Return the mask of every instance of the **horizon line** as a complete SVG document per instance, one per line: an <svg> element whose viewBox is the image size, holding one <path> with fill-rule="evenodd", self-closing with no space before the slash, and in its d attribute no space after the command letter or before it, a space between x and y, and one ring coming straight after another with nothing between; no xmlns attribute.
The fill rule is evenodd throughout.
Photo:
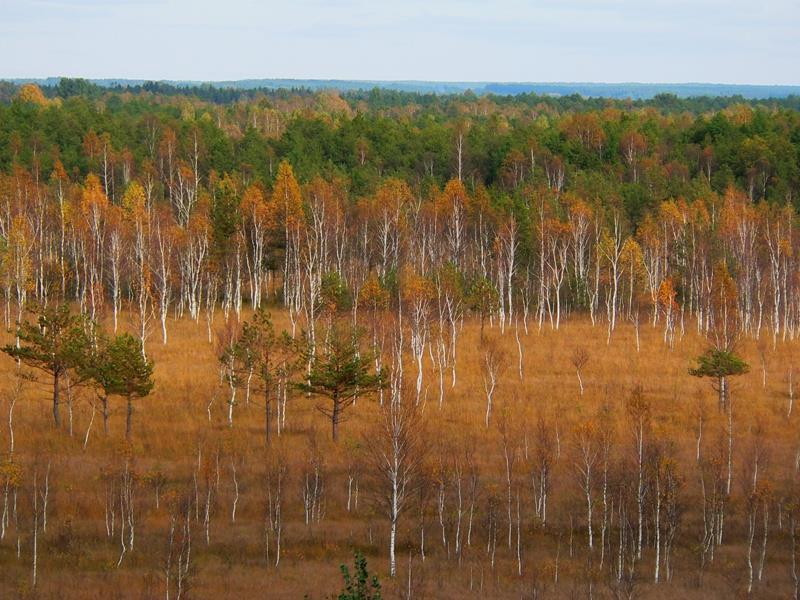
<svg viewBox="0 0 800 600"><path fill-rule="evenodd" d="M275 77L261 76L234 78L196 79L131 77L105 76L101 77L70 75L47 75L49 76L0 77L0 81L14 82L21 81L43 81L59 79L83 79L89 81L148 82L161 83L201 83L211 84L248 82L252 81L323 82L368 83L387 84L398 83L421 84L476 85L498 84L503 85L640 85L644 86L677 85L689 86L693 85L743 87L800 87L800 83L740 83L701 81L660 81L654 82L630 80L618 81L588 80L457 80L421 79L388 79L325 77Z"/></svg>

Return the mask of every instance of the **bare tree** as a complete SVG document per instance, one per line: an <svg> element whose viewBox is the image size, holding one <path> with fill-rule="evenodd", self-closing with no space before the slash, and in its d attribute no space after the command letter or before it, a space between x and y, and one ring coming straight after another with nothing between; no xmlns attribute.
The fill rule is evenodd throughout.
<svg viewBox="0 0 800 600"><path fill-rule="evenodd" d="M171 495L168 500L169 510L169 516L167 532L167 550L163 568L165 587L165 599L170 600L173 590L175 600L179 600L187 596L190 588L191 560L192 547L191 542L191 518L192 508L191 495L187 493L183 495Z"/></svg>
<svg viewBox="0 0 800 600"><path fill-rule="evenodd" d="M401 401L388 403L381 410L379 421L375 429L365 440L365 444L369 451L376 479L374 492L377 501L382 507L389 519L390 528L389 551L389 571L391 578L396 576L396 542L398 521L415 484L423 455L423 434L420 418L414 402L406 398Z"/></svg>
<svg viewBox="0 0 800 600"><path fill-rule="evenodd" d="M644 506L646 491L645 454L649 435L651 414L649 401L645 398L642 386L636 386L629 397L626 404L626 410L630 424L634 445L634 453L637 469L637 490L636 494L638 523L637 542L637 558L641 558L644 529Z"/></svg>
<svg viewBox="0 0 800 600"><path fill-rule="evenodd" d="M597 423L593 420L586 420L575 429L575 465L578 482L586 503L587 537L587 544L590 551L594 548L593 515L596 500L594 496L596 484L595 480L597 476L595 472L600 452Z"/></svg>
<svg viewBox="0 0 800 600"><path fill-rule="evenodd" d="M120 545L121 549L119 558L116 567L120 566L126 553L131 552L134 547L136 518L135 505L135 485L136 479L130 462L126 460L124 468L118 475L117 488L118 492L118 496L117 500L120 511Z"/></svg>
<svg viewBox="0 0 800 600"><path fill-rule="evenodd" d="M302 475L303 479L302 498L304 511L305 525L321 521L324 512L325 464L324 457L313 434L308 439L308 450L306 464Z"/></svg>
<svg viewBox="0 0 800 600"><path fill-rule="evenodd" d="M515 463L518 458L519 452L518 442L515 440L519 438L518 432L513 430L509 415L509 411L507 406L503 406L497 424L501 439L502 453L505 470L506 496L508 532L508 546L510 549L512 545L513 515L513 493L515 485L514 471Z"/></svg>
<svg viewBox="0 0 800 600"><path fill-rule="evenodd" d="M33 379L24 373L19 369L15 369L14 382L13 386L7 395L8 409L9 451L9 455L13 455L15 448L15 442L13 422L14 412L15 407L18 400L21 396L23 389L24 382Z"/></svg>
<svg viewBox="0 0 800 600"><path fill-rule="evenodd" d="M787 384L787 396L788 400L787 413L787 418L790 418L793 410L794 398L795 394L794 387L794 366L792 353L789 353L789 365L787 368L787 374L786 378Z"/></svg>
<svg viewBox="0 0 800 600"><path fill-rule="evenodd" d="M270 559L270 534L274 537L275 559L275 567L279 567L281 556L283 525L284 494L288 473L288 468L284 457L277 453L271 460L267 471L265 484L266 492L265 546L265 555L268 563Z"/></svg>
<svg viewBox="0 0 800 600"><path fill-rule="evenodd" d="M537 420L534 442L534 449L533 464L531 470L531 482L533 490L535 513L543 525L547 525L547 514L548 500L551 484L551 473L555 460L555 434L553 425L540 415Z"/></svg>
<svg viewBox="0 0 800 600"><path fill-rule="evenodd" d="M756 346L762 373L762 388L766 390L767 384L767 343L765 338L760 338L757 342Z"/></svg>
<svg viewBox="0 0 800 600"><path fill-rule="evenodd" d="M38 543L41 515L41 510L39 497L40 493L39 486L39 475L38 470L35 466L33 476L32 503L32 573L31 586L35 589L37 584L38 574Z"/></svg>
<svg viewBox="0 0 800 600"><path fill-rule="evenodd" d="M584 387L581 372L588 362L590 357L588 351L583 347L578 347L573 352L570 359L572 364L575 369L579 383L581 396L584 394Z"/></svg>
<svg viewBox="0 0 800 600"><path fill-rule="evenodd" d="M499 379L506 366L506 354L498 345L494 340L485 342L481 365L484 389L487 401L487 406L485 416L485 426L488 428L492 412L494 395L496 391Z"/></svg>

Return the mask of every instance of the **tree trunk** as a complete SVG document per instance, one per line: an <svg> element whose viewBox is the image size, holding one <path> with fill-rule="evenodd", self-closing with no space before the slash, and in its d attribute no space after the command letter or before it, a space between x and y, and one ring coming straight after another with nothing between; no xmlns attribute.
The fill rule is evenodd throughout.
<svg viewBox="0 0 800 600"><path fill-rule="evenodd" d="M59 408L60 379L60 372L56 371L53 376L53 412L55 427L59 430L61 426L61 422Z"/></svg>
<svg viewBox="0 0 800 600"><path fill-rule="evenodd" d="M109 430L108 423L109 419L108 396L103 396L101 400L102 402L103 426L105 435L108 436Z"/></svg>
<svg viewBox="0 0 800 600"><path fill-rule="evenodd" d="M396 557L395 553L396 539L396 531L397 525L396 520L392 519L390 526L389 557L390 567L390 577L394 578L396 574Z"/></svg>
<svg viewBox="0 0 800 600"><path fill-rule="evenodd" d="M337 397L333 397L333 408L331 413L332 429L332 436L334 443L338 442L338 426L340 411L340 403Z"/></svg>
<svg viewBox="0 0 800 600"><path fill-rule="evenodd" d="M130 440L132 432L132 421L133 409L132 396L128 396L127 401L126 429L126 440Z"/></svg>
<svg viewBox="0 0 800 600"><path fill-rule="evenodd" d="M265 445L269 446L270 442L270 431L271 409L270 400L271 402L270 393L268 387L265 390Z"/></svg>

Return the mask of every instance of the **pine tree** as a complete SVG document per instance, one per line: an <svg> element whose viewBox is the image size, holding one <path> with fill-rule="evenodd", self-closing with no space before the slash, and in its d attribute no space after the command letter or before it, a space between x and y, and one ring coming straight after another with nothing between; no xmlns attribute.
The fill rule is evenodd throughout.
<svg viewBox="0 0 800 600"><path fill-rule="evenodd" d="M28 366L46 372L52 379L53 418L56 428L60 428L61 423L59 410L61 381L67 374L81 371L90 355L90 339L87 332L91 325L83 315L72 315L66 303L53 307L34 306L30 311L35 317L35 321L27 321L19 324L16 334L19 343L2 347L6 354Z"/></svg>
<svg viewBox="0 0 800 600"><path fill-rule="evenodd" d="M338 439L338 426L343 418L343 412L352 405L358 396L379 390L384 386L383 373L373 374L372 357L359 349L359 335L357 330L346 332L337 326L333 326L321 351L313 358L307 382L297 385L300 389L310 394L327 397L331 402L331 407L321 406L317 409L330 418L332 426L332 436L335 443Z"/></svg>
<svg viewBox="0 0 800 600"><path fill-rule="evenodd" d="M147 360L142 350L141 340L127 333L113 337L111 341L106 340L99 342L99 349L86 374L92 377L102 389L105 396L123 396L127 402L126 425L126 439L130 440L132 432L133 400L138 398L142 398L150 394L154 386L153 375L153 363ZM107 419L107 409L103 417Z"/></svg>

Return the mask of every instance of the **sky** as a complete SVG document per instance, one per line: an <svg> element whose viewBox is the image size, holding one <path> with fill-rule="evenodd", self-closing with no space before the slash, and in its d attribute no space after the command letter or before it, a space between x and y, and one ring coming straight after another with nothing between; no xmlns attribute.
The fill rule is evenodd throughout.
<svg viewBox="0 0 800 600"><path fill-rule="evenodd" d="M218 80L265 78L522 82L603 82L800 84L800 0L408 0L392 2L377 0L0 0L0 78L64 76L103 78Z"/></svg>

